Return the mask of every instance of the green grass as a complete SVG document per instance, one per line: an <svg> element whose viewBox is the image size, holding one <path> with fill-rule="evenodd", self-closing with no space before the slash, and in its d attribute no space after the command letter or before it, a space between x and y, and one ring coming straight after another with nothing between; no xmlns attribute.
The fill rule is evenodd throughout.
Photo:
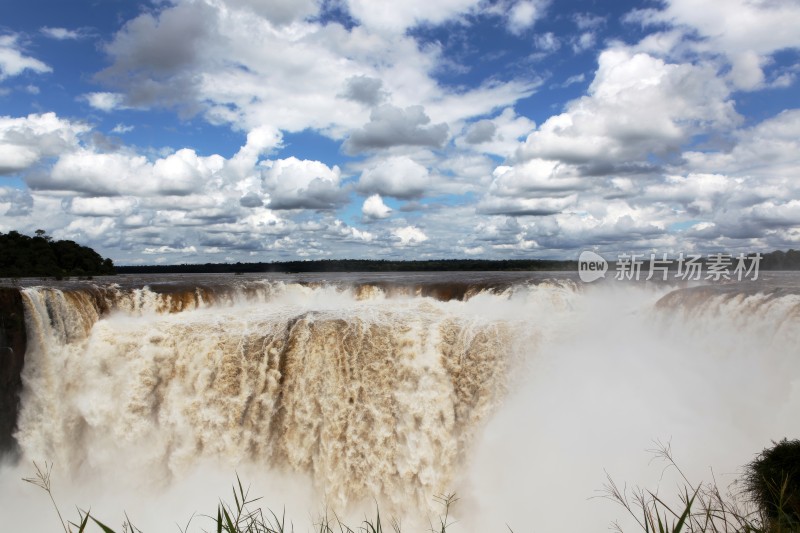
<svg viewBox="0 0 800 533"><path fill-rule="evenodd" d="M280 515L259 505L261 498L252 498L237 475L236 483L232 488L232 501L220 500L213 515L192 515L185 527L176 526L181 533L188 533L194 522L204 522L197 525L201 531L223 533L294 533L294 527L291 522L287 523L285 512ZM34 462L35 475L22 480L43 489L48 495L64 533L84 533L92 525L104 533L118 533L113 529L99 520L88 511L77 509L78 519L74 522L65 520L54 497L51 479L52 464L47 463L42 467ZM348 525L335 514L332 515L326 511L314 524L314 533L383 533L387 531L401 533L400 523L396 518L390 518L388 531L376 504L375 517L367 517L359 524ZM454 523L450 515L452 507L459 499L453 494L434 497L443 509L436 524L430 523L430 533L446 533L449 527ZM126 514L122 527L122 533L143 533Z"/></svg>
<svg viewBox="0 0 800 533"><path fill-rule="evenodd" d="M78 510L79 519L77 523L65 521L54 497L52 488L51 479L52 463L45 463L43 468L34 461L35 474L31 477L22 479L25 481L43 489L48 495L57 514L61 526L66 533L82 533L86 531L91 521L105 533L115 533L115 531L90 515L89 511ZM143 533L139 529L135 527L126 514L123 526L123 532L128 533Z"/></svg>
<svg viewBox="0 0 800 533"><path fill-rule="evenodd" d="M763 450L756 459L747 465L744 479L745 491L750 500L762 511L764 523L775 531L787 530L792 531L800 530L800 440L788 440L784 439L771 447Z"/></svg>
<svg viewBox="0 0 800 533"><path fill-rule="evenodd" d="M686 476L674 459L670 445L659 442L652 452L666 463L666 468L675 470L684 485L673 498L662 497L657 490L638 488L629 491L624 484L621 489L608 473L602 496L621 506L636 522L634 529L654 533L800 533L800 440L789 441L785 439L764 450L754 460L745 466L742 478L723 492L715 481L695 483ZM224 533L294 533L294 525L286 519L285 513L278 514L260 505L261 498L252 498L237 476L236 483L232 488L232 501L220 500L212 515L192 515L185 527L177 529L182 533L188 533L190 527L200 527L201 531ZM401 533L400 523L394 518L389 519L387 528L376 503L375 517L365 517L361 523L348 525L335 514L325 512L313 525L315 533ZM106 533L117 533L87 511L79 510L76 522L65 521L54 497L50 477L52 465L45 463L43 468L34 462L35 475L24 480L43 489L49 496L64 533L83 533L91 525ZM443 510L436 523L430 523L430 533L445 533L453 524L451 511L457 500L453 493L435 498ZM121 531L125 533L142 533L126 514ZM622 533L622 527L616 522L611 528ZM567 517L563 530L571 531ZM531 517L531 522L536 523L536 517Z"/></svg>
<svg viewBox="0 0 800 533"><path fill-rule="evenodd" d="M667 463L667 468L675 470L684 485L677 497L668 501L655 490L636 488L629 492L625 486L621 487L609 476L603 492L605 497L620 505L638 524L639 529L648 533L800 533L800 523L797 505L799 495L800 441L793 441L793 446L785 446L782 441L765 450L758 458L744 467L744 476L723 492L715 481L695 483L686 476L674 459L670 445L657 442L657 447L652 452ZM622 528L616 522L613 529L622 533Z"/></svg>

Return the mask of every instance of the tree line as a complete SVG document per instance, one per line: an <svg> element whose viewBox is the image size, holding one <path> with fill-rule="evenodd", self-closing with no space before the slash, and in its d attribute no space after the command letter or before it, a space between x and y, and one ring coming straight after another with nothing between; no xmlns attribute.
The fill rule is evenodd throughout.
<svg viewBox="0 0 800 533"><path fill-rule="evenodd" d="M498 260L478 259L393 260L342 259L240 263L216 263L194 264L117 266L117 273L158 274L203 273L268 273L272 272L291 273L326 272L381 272L440 271L577 271L577 260L519 259ZM783 251L780 250L762 254L759 270L800 270L800 251L795 250ZM649 260L644 260L644 266L649 266ZM610 262L609 268L613 271L614 263ZM701 258L701 263L705 263L707 258Z"/></svg>
<svg viewBox="0 0 800 533"><path fill-rule="evenodd" d="M245 263L217 263L195 264L118 266L115 270L119 273L266 273L272 272L291 273L324 272L391 272L430 271L537 271L574 270L577 262L569 261L527 259L505 260L457 259L417 260L376 260L354 259L327 259L319 260Z"/></svg>
<svg viewBox="0 0 800 533"><path fill-rule="evenodd" d="M456 271L576 271L578 261L568 260L524 259L505 259L501 260L471 259L396 260L338 259L268 262L117 266L108 258L103 258L92 249L70 240L54 240L40 229L31 237L12 230L5 234L0 231L0 277L53 277L107 275L118 273L140 273L163 274L192 273L250 273L365 272ZM800 251L791 249L787 251L779 250L761 254L760 270L800 270Z"/></svg>
<svg viewBox="0 0 800 533"><path fill-rule="evenodd" d="M763 254L760 266L761 270L800 270L800 250L791 249L786 252L779 250Z"/></svg>

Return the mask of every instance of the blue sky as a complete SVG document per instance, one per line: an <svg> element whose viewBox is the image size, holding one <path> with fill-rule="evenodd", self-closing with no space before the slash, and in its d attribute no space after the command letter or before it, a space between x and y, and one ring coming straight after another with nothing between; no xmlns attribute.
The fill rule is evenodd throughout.
<svg viewBox="0 0 800 533"><path fill-rule="evenodd" d="M88 244L120 264L288 260L301 258L575 258L583 248L605 253L759 251L800 247L800 91L800 4L792 0L708 0L700 10L691 0L609 2L524 0L325 0L31 1L4 9L0 21L0 231L45 229L54 236Z"/></svg>

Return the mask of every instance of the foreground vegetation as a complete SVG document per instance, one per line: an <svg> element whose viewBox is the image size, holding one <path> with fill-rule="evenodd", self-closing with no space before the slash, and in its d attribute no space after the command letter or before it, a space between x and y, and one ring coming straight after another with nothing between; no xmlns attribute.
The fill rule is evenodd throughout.
<svg viewBox="0 0 800 533"><path fill-rule="evenodd" d="M294 531L293 523L287 523L285 514L278 515L271 510L264 510L258 503L260 498L250 498L249 489L245 489L237 475L237 483L232 489L233 502L221 500L214 515L192 516L185 527L177 526L181 533L187 533L193 521L205 521L204 525L211 524L212 530L221 533L289 533ZM88 530L90 524L96 525L104 533L117 533L113 529L100 521L88 511L78 510L79 519L75 522L65 521L53 494L50 477L52 464L45 464L43 468L34 462L35 476L23 480L43 489L48 495L56 512L64 533L82 533ZM318 519L315 528L315 533L384 533L385 527L378 508L374 518L365 517L361 524L349 526L336 515L325 514ZM454 494L436 497L443 509L437 524L431 523L430 528L431 533L445 533L453 523L450 516L451 509L457 500ZM122 527L123 533L143 533L126 514ZM389 523L392 532L401 533L400 522L392 518ZM203 526L201 531L210 531Z"/></svg>
<svg viewBox="0 0 800 533"><path fill-rule="evenodd" d="M684 474L675 461L669 445L659 444L653 452L667 463L667 468L675 469L685 486L676 503L660 496L658 492L638 488L629 493L625 487L621 488L609 475L604 496L622 506L645 533L698 533L702 532L725 533L800 533L800 440L783 440L763 451L755 460L745 466L743 477L725 492L721 491L715 481L695 484ZM615 530L621 532L622 528L614 523Z"/></svg>
<svg viewBox="0 0 800 533"><path fill-rule="evenodd" d="M621 488L609 475L604 496L623 507L645 533L800 533L800 440L784 440L763 451L757 458L747 465L739 488L722 492L715 482L695 484L687 478L675 462L669 445L660 444L654 452L679 474L685 484L675 503L647 489L635 489L630 494L626 488ZM286 516L258 506L259 498L252 498L237 477L237 483L233 488L233 502L221 500L213 514L192 517L184 528L177 527L183 533L187 533L193 520L205 520L218 533L286 533L295 531L291 522L287 525ZM86 511L78 510L78 520L74 522L65 521L54 498L50 480L51 465L37 466L35 476L23 480L43 489L49 496L65 533L83 533L92 523L105 533L116 532ZM377 507L374 518L365 518L362 523L352 526L345 524L338 516L325 514L314 524L317 533L383 533L385 527ZM436 524L430 523L431 533L445 533L453 523L449 514L457 499L453 494L437 498L443 509ZM126 514L122 529L123 533L142 533ZM390 519L389 530L400 533L401 528L398 520ZM569 518L565 517L564 530L570 530ZM615 530L624 531L619 524L613 524Z"/></svg>

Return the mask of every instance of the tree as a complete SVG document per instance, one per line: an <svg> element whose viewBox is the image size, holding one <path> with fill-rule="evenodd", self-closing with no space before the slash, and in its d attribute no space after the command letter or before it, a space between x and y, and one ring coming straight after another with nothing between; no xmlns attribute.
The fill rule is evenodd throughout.
<svg viewBox="0 0 800 533"><path fill-rule="evenodd" d="M52 242L52 237L46 235L46 231L42 229L38 229L34 231L37 238L41 238L48 242Z"/></svg>
<svg viewBox="0 0 800 533"><path fill-rule="evenodd" d="M14 277L35 276L49 276L60 277L65 276L110 275L116 274L111 259L104 259L92 249L69 240L54 240L45 234L44 230L35 230L35 236L31 237L12 231L7 234L0 233L0 276Z"/></svg>

